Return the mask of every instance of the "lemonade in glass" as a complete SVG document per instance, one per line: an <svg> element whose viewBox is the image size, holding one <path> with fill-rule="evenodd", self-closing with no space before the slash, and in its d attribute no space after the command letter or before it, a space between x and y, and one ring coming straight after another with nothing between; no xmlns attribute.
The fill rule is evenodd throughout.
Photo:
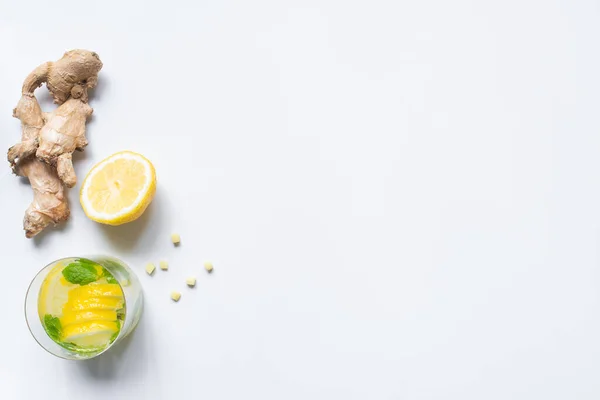
<svg viewBox="0 0 600 400"><path fill-rule="evenodd" d="M77 360L93 358L103 353L130 333L136 326L139 321L143 306L143 296L141 286L136 276L124 262L113 257L101 256L71 257L55 261L41 270L31 283L26 297L25 310L28 325L33 336L44 349L59 357Z"/></svg>

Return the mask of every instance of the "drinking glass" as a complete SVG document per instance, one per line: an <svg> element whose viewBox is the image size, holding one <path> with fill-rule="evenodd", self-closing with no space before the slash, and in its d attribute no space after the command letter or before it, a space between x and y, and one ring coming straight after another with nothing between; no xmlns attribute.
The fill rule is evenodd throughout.
<svg viewBox="0 0 600 400"><path fill-rule="evenodd" d="M141 285L136 275L126 263L116 258L102 255L95 255L82 257L69 257L54 261L42 269L31 282L26 295L25 304L25 315L28 326L31 333L40 346L50 353L60 358L72 360L86 360L99 356L121 341L135 329L141 316L143 308L143 293ZM49 272L59 265L65 266L79 259L86 259L100 265L113 275L120 286L124 297L124 318L117 338L105 347L95 352L78 352L70 350L59 345L47 334L38 311L38 302L41 288Z"/></svg>

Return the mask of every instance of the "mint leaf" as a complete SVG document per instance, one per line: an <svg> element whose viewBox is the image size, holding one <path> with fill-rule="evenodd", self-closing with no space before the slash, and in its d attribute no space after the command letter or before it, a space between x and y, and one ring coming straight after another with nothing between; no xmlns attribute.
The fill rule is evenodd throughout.
<svg viewBox="0 0 600 400"><path fill-rule="evenodd" d="M73 343L65 342L61 341L62 326L58 317L54 317L49 314L45 314L43 321L43 325L45 330L49 337L53 340L60 346L68 350L76 353L85 354L96 353L104 350L105 346L101 347L92 347L88 348L80 347ZM118 321L119 325L118 324L119 330L111 339L111 343L117 337L120 330L120 321Z"/></svg>
<svg viewBox="0 0 600 400"><path fill-rule="evenodd" d="M79 348L78 346L73 343L67 342L57 342L60 346L70 351L77 352Z"/></svg>
<svg viewBox="0 0 600 400"><path fill-rule="evenodd" d="M94 282L99 279L98 273L96 269L95 264L90 261L82 259L79 259L74 262L69 264L63 269L62 274L68 282L75 284L84 285Z"/></svg>
<svg viewBox="0 0 600 400"><path fill-rule="evenodd" d="M68 342L57 342L57 344L66 349L72 352L80 354L89 354L101 352L107 346L99 347L81 347L76 345L76 344Z"/></svg>
<svg viewBox="0 0 600 400"><path fill-rule="evenodd" d="M60 339L62 328L59 318L53 316L47 313L44 317L43 325L49 337L53 339L56 342L60 342Z"/></svg>
<svg viewBox="0 0 600 400"><path fill-rule="evenodd" d="M112 284L118 284L118 282L110 272L105 268L103 268L103 275L106 279L107 283Z"/></svg>
<svg viewBox="0 0 600 400"><path fill-rule="evenodd" d="M112 344L116 339L119 335L121 328L121 321L117 319L117 322L116 320L118 330L114 333L110 339L109 344Z"/></svg>

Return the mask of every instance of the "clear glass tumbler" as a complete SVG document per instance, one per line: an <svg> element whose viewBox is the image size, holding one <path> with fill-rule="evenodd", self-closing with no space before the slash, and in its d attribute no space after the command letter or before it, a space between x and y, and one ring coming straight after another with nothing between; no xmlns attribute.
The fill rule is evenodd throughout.
<svg viewBox="0 0 600 400"><path fill-rule="evenodd" d="M32 281L27 292L25 302L25 315L28 326L31 333L40 346L50 353L60 358L72 360L85 360L99 356L121 341L135 329L141 316L143 308L143 293L141 285L136 275L125 262L113 257L98 255L95 256L75 257L64 258L50 263L39 272ZM109 283L118 283L123 293L123 306L120 310L120 328L116 337L111 339L112 341L104 347L94 350L82 352L76 351L68 346L61 345L51 338L44 327L44 322L39 310L40 300L40 294L45 281L49 274L74 262L80 262L88 260L100 266L112 275Z"/></svg>

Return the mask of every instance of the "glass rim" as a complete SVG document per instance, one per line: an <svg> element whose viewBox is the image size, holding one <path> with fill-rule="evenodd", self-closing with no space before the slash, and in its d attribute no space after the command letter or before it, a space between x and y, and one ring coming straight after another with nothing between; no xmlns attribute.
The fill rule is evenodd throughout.
<svg viewBox="0 0 600 400"><path fill-rule="evenodd" d="M63 257L49 263L38 271L29 283L24 301L24 314L27 327L31 335L41 348L42 348L47 352L59 358L70 361L84 361L93 359L103 354L121 339L123 332L122 328L113 342L108 344L103 350L88 357L79 359L75 358L68 358L53 352L41 343L33 331L28 318L27 305L27 301L31 293L32 286L40 274L50 267L64 260L76 258L82 258L97 263L88 257L105 257L112 258L121 262L125 265L129 265L127 263L117 257L97 254L99 255L93 255L77 257ZM126 296L123 294L123 306L127 311L127 303ZM123 286L120 281L117 281L117 283L124 294ZM43 328L43 323L39 317L39 313L38 311L37 319ZM65 350L74 354L78 354L76 352L63 348ZM53 342L62 348L61 346L48 336ZM45 328L43 332L47 334ZM127 312L126 312L125 317L126 319Z"/></svg>

